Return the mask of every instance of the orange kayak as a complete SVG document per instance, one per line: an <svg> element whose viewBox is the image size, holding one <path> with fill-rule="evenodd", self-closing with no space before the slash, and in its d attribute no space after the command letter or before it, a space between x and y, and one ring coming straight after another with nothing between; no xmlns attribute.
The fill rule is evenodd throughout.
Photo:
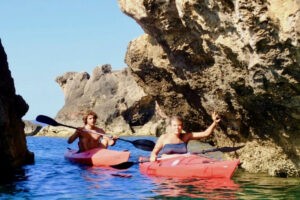
<svg viewBox="0 0 300 200"><path fill-rule="evenodd" d="M197 155L189 154L178 154L171 157L165 158L161 158L154 162L141 162L139 165L140 171L145 174L159 176L179 177L186 178L196 177L201 178L231 178L233 175L240 162L239 160L230 160L226 161L222 160L218 160Z"/></svg>
<svg viewBox="0 0 300 200"><path fill-rule="evenodd" d="M128 161L130 155L130 151L120 151L105 149L100 148L96 148L83 152L77 153L77 150L68 150L64 155L67 160L78 163L93 166L98 166L107 167Z"/></svg>

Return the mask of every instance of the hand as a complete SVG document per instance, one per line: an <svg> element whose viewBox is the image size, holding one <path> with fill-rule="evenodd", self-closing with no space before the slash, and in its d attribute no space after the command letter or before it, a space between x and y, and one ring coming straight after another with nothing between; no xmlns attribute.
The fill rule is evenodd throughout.
<svg viewBox="0 0 300 200"><path fill-rule="evenodd" d="M153 162L157 160L157 156L155 155L151 155L150 158L150 162Z"/></svg>
<svg viewBox="0 0 300 200"><path fill-rule="evenodd" d="M112 135L111 139L114 140L115 140L119 139L119 137L115 135Z"/></svg>
<svg viewBox="0 0 300 200"><path fill-rule="evenodd" d="M110 137L109 144L110 146L114 146L116 144L116 140L120 137L114 135Z"/></svg>
<svg viewBox="0 0 300 200"><path fill-rule="evenodd" d="M214 111L213 110L212 117L213 121L217 123L219 123L221 120L220 116Z"/></svg>

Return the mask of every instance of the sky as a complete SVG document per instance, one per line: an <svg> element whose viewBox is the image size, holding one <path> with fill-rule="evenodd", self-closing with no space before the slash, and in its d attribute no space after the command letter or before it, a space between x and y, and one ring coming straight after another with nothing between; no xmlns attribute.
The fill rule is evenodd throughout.
<svg viewBox="0 0 300 200"><path fill-rule="evenodd" d="M21 95L29 105L29 110L23 118L25 120L31 120L35 119L37 115L43 114L54 118L58 112L64 105L64 97L63 92L59 85L55 82L55 78L71 71L76 72L88 72L90 75L95 67L105 64L111 64L113 70L120 70L127 66L124 61L126 50L129 42L138 37L144 33L140 27L134 20L123 13L120 9L117 0L14 0L0 0L0 38L8 58L9 68L13 77L16 90L16 94Z"/></svg>

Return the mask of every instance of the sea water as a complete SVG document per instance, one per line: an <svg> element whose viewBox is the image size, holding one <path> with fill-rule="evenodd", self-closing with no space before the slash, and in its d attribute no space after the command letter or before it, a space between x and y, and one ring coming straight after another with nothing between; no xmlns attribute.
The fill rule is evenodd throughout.
<svg viewBox="0 0 300 200"><path fill-rule="evenodd" d="M29 150L35 153L35 163L24 167L11 179L0 184L0 199L73 199L140 199L229 199L300 199L300 178L279 178L269 177L264 174L250 174L238 169L232 179L220 179L204 180L192 178L185 179L147 176L139 172L138 165L134 165L130 168L126 170L105 169L97 167L91 167L75 164L65 160L63 155L67 148L76 148L76 144L68 145L65 138L43 137L27 137L27 143ZM139 156L148 156L150 153L137 149L128 142L119 141L112 149L121 150L128 149L131 153L131 160L136 162ZM133 140L139 138L129 137L127 139Z"/></svg>

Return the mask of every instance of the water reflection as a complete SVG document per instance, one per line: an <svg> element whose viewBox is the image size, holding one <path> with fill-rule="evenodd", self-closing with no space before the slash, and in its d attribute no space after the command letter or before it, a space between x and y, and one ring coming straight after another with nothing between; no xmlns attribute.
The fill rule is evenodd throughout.
<svg viewBox="0 0 300 200"><path fill-rule="evenodd" d="M217 199L237 199L236 193L240 189L239 185L232 180L228 179L189 179L171 178L151 177L151 178L157 187L152 191L160 196L173 197L185 197L196 198Z"/></svg>
<svg viewBox="0 0 300 200"><path fill-rule="evenodd" d="M0 198L3 194L4 195L9 199L13 199L14 195L19 193L28 192L30 188L26 187L20 187L20 183L21 183L28 180L28 177L26 173L26 170L22 168L12 171L4 173L6 174L1 174L0 179Z"/></svg>
<svg viewBox="0 0 300 200"><path fill-rule="evenodd" d="M299 192L300 178L287 178L271 177L266 174L254 174L238 171L240 172L236 173L234 178L238 184L242 185L244 191L238 195L241 199L249 198L250 195L253 199L264 199L266 196L270 199L300 199L300 190Z"/></svg>
<svg viewBox="0 0 300 200"><path fill-rule="evenodd" d="M91 188L99 188L104 187L106 188L113 187L112 181L113 177L130 178L132 177L132 175L128 173L118 170L110 168L91 167L89 166L81 166L82 170L81 171L81 176L83 181L89 184Z"/></svg>
<svg viewBox="0 0 300 200"><path fill-rule="evenodd" d="M9 184L14 182L27 180L28 176L27 178L26 173L24 169L22 168L18 168L20 169L14 169L16 170L9 171L5 173L1 173L0 180L0 185Z"/></svg>

